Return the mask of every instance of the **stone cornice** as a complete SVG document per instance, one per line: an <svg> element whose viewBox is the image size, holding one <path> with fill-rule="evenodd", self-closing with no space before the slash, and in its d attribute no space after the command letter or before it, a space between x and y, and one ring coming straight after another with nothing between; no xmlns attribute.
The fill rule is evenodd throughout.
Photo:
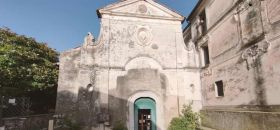
<svg viewBox="0 0 280 130"><path fill-rule="evenodd" d="M102 13L102 14L106 14L112 16L118 16L129 17L144 18L150 19L165 20L179 21L183 21L184 19L185 18L171 17L164 17L152 15L147 15L139 14L129 13L115 12L105 11L103 12Z"/></svg>

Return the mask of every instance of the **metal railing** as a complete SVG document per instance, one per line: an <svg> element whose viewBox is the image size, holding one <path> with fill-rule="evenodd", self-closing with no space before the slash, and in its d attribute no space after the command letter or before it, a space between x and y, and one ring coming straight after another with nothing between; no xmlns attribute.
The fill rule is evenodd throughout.
<svg viewBox="0 0 280 130"><path fill-rule="evenodd" d="M18 117L4 118L2 119L4 123L5 130L46 130L48 129L49 121L50 120L53 118L53 114L46 114L42 115L38 115L26 116Z"/></svg>

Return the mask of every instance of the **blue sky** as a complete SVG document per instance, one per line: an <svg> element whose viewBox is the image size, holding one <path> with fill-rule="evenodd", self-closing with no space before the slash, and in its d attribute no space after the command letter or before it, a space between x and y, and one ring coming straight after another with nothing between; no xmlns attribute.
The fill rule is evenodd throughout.
<svg viewBox="0 0 280 130"><path fill-rule="evenodd" d="M111 3L117 2L119 0L0 0L0 27L6 27L10 28L13 32L35 38L38 41L47 43L51 47L61 52L78 46L83 42L84 36L86 36L87 32L92 32L96 38L98 36L100 28L99 20L96 14L96 9L103 7ZM187 17L197 2L197 0L157 0L160 2L183 15Z"/></svg>

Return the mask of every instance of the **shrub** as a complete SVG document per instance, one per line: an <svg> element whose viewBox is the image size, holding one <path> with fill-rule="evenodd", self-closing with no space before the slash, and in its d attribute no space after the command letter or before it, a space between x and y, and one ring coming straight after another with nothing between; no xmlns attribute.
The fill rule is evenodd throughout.
<svg viewBox="0 0 280 130"><path fill-rule="evenodd" d="M169 128L168 126L168 130L194 130L199 128L199 120L200 116L199 113L193 112L192 109L191 105L187 105L189 106L184 106L184 110L183 108L182 113L179 117L173 118L171 122Z"/></svg>
<svg viewBox="0 0 280 130"><path fill-rule="evenodd" d="M67 130L81 130L82 129L80 125L78 123L74 122L73 121L69 119L65 119L64 122L65 126Z"/></svg>
<svg viewBox="0 0 280 130"><path fill-rule="evenodd" d="M112 130L128 130L124 123L120 121L116 122L116 124L114 126Z"/></svg>
<svg viewBox="0 0 280 130"><path fill-rule="evenodd" d="M55 130L82 130L82 128L80 124L72 120L68 117L65 117L61 119L56 122Z"/></svg>

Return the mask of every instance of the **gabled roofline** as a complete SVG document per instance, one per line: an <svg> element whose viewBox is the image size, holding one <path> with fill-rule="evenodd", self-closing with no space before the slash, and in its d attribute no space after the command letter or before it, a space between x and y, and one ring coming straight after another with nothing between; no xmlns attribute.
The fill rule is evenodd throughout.
<svg viewBox="0 0 280 130"><path fill-rule="evenodd" d="M115 5L126 1L117 1L119 2L115 2L111 4L104 7L100 8L96 10L98 18L102 18L102 16L100 12L101 9L107 8Z"/></svg>
<svg viewBox="0 0 280 130"><path fill-rule="evenodd" d="M177 12L173 10L161 3L157 2L153 0L132 0L130 1L119 1L104 7L96 10L98 18L102 18L102 13L106 13L105 12L101 12L101 11L106 9L107 8L109 9L115 6L115 5L123 3L124 4L119 6L121 6L135 2L140 1L145 1L155 6L154 3L158 4L158 6L160 6L166 9L167 10L162 10L166 12L166 13L170 13L169 14L174 16L174 20L180 20L182 24L185 21L185 17ZM166 18L167 20L171 20L173 18ZM147 18L149 17L144 17ZM120 16L122 16L121 14Z"/></svg>
<svg viewBox="0 0 280 130"><path fill-rule="evenodd" d="M182 15L178 12L177 11L172 9L166 5L162 3L155 1L153 2L157 3L162 6L170 10L171 11L172 11L184 18L185 19L181 20L182 25L185 21L186 19L186 17Z"/></svg>

